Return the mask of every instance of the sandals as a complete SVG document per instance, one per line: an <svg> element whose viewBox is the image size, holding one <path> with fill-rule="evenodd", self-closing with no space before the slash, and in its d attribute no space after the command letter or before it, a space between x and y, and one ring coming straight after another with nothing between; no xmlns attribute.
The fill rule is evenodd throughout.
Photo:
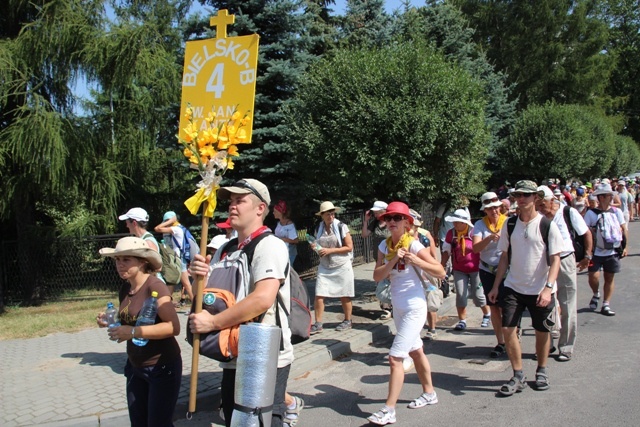
<svg viewBox="0 0 640 427"><path fill-rule="evenodd" d="M374 424L380 425L384 425L391 424L396 422L395 410L392 414L387 408L382 408L382 409L368 417L367 420Z"/></svg>
<svg viewBox="0 0 640 427"><path fill-rule="evenodd" d="M293 396L296 403L295 408L291 409L287 408L285 413L285 417L283 419L283 423L287 424L292 427L296 426L297 422L298 422L300 413L304 407L304 400L296 396Z"/></svg>
<svg viewBox="0 0 640 427"><path fill-rule="evenodd" d="M595 311L597 308L600 297L594 295L591 299L589 305L589 307L590 309Z"/></svg>
<svg viewBox="0 0 640 427"><path fill-rule="evenodd" d="M536 372L535 381L535 385L537 390L541 390L541 391L549 389L550 386L548 376L546 373L540 372Z"/></svg>
<svg viewBox="0 0 640 427"><path fill-rule="evenodd" d="M490 324L490 315L484 315L482 319L481 325L479 326L484 327L488 327Z"/></svg>
<svg viewBox="0 0 640 427"><path fill-rule="evenodd" d="M459 331L465 330L467 326L466 323L466 321L460 320L456 326L455 326L454 330Z"/></svg>
<svg viewBox="0 0 640 427"><path fill-rule="evenodd" d="M392 316L392 312L389 310L383 310L384 313L380 316L380 320L387 320L391 318Z"/></svg>
<svg viewBox="0 0 640 427"><path fill-rule="evenodd" d="M420 396L409 403L408 408L415 409L421 408L428 405L433 405L438 403L438 399L435 391L431 394L424 392Z"/></svg>
<svg viewBox="0 0 640 427"><path fill-rule="evenodd" d="M490 355L491 358L499 358L503 356L506 352L506 348L504 344L497 344L491 352Z"/></svg>
<svg viewBox="0 0 640 427"><path fill-rule="evenodd" d="M503 396L511 396L516 393L518 393L527 388L526 377L520 378L513 376L509 382L505 384L499 389L498 393Z"/></svg>

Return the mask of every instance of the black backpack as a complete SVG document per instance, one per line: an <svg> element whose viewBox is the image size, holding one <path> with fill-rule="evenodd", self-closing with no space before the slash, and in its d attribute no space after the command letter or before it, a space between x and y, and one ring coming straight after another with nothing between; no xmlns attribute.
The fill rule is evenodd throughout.
<svg viewBox="0 0 640 427"><path fill-rule="evenodd" d="M573 244L576 262L579 262L584 259L585 255L585 250L584 235L577 235L575 230L571 221L571 207L565 205L563 209L563 214L565 222L567 225L570 236Z"/></svg>

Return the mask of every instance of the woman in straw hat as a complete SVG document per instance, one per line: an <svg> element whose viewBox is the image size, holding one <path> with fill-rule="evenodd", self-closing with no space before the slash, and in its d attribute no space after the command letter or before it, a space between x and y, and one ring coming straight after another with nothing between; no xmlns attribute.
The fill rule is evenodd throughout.
<svg viewBox="0 0 640 427"><path fill-rule="evenodd" d="M174 337L180 333L180 324L167 287L154 273L162 267L162 261L158 252L150 248L144 239L136 237L126 237L119 240L115 248L103 248L99 250L102 256L114 258L118 274L126 281L122 286L119 293L120 306L119 311L120 326L110 328L108 332L110 339L119 343L126 341L128 359L124 369L130 422L132 426L172 426L173 413L177 401L182 375L182 362L179 345ZM155 325L136 326L136 322L145 300L150 297L154 290L158 295L158 309ZM150 340L143 346L137 346L132 342L132 338L142 338ZM97 322L100 327L107 327L103 312L97 316Z"/></svg>
<svg viewBox="0 0 640 427"><path fill-rule="evenodd" d="M388 206L384 219L392 235L380 244L376 266L374 272L374 280L378 281L388 276L391 278L391 290L393 305L393 318L397 332L389 353L390 375L387 399L383 408L371 415L368 419L373 424L384 425L396 422L395 407L404 382L403 360L408 356L412 358L422 387L423 393L408 405L413 409L435 404L439 401L432 384L430 364L423 350L423 344L420 336L427 313L427 304L423 287L419 275L421 270L437 278L444 278L445 274L444 268L431 256L430 251L408 233L413 221L407 205L400 202L392 202Z"/></svg>
<svg viewBox="0 0 640 427"><path fill-rule="evenodd" d="M345 316L344 320L335 329L341 331L352 329L352 303L351 299L355 294L354 274L351 261L353 248L353 243L348 226L337 220L335 216L340 210L329 201L321 202L320 208L316 215L321 217L322 219L315 232L316 243L321 247L318 251L320 262L318 269L316 284L314 307L316 321L311 328L311 333L316 334L323 330L324 299L328 297L340 298Z"/></svg>

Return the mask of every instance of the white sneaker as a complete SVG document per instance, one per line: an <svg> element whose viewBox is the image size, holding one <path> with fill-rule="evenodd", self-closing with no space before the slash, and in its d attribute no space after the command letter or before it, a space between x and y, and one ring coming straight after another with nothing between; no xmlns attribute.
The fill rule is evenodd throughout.
<svg viewBox="0 0 640 427"><path fill-rule="evenodd" d="M396 422L395 410L392 414L387 408L382 408L381 410L373 414L367 418L368 421L374 424L380 425L384 425L391 424Z"/></svg>
<svg viewBox="0 0 640 427"><path fill-rule="evenodd" d="M406 373L412 370L414 366L414 363L412 358L410 357L406 357L408 358L403 359L403 369L405 373Z"/></svg>

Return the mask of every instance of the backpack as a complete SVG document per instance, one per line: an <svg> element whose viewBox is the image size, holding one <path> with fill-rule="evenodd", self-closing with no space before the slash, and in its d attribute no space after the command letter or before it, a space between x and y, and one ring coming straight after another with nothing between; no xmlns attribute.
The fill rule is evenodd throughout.
<svg viewBox="0 0 640 427"><path fill-rule="evenodd" d="M603 211L594 207L593 212L598 216L595 228L596 234L596 246L601 249L615 249L621 246L623 238L621 227L616 214L616 208L612 207L610 211Z"/></svg>
<svg viewBox="0 0 640 427"><path fill-rule="evenodd" d="M159 242L158 245L159 252L162 260L162 268L161 273L165 281L169 285L178 285L181 281L182 263L175 251L163 242Z"/></svg>
<svg viewBox="0 0 640 427"><path fill-rule="evenodd" d="M576 262L580 262L585 256L585 252L584 235L577 235L576 231L573 226L570 212L572 207L566 206L563 209L563 214L565 222L567 225L569 234L571 238L573 244Z"/></svg>
<svg viewBox="0 0 640 427"><path fill-rule="evenodd" d="M183 241L181 246L172 235L173 243L177 246L186 262L189 263L194 259L195 255L200 253L198 242L196 240L187 228L180 224L178 227L183 231Z"/></svg>
<svg viewBox="0 0 640 427"><path fill-rule="evenodd" d="M309 339L312 322L310 307L310 300L306 286L297 273L293 268L289 268L290 284L290 312L286 310L286 306L279 291L277 296L278 302L276 309L276 317L277 325L280 326L280 318L277 311L281 306L286 314L291 332L291 341L293 345Z"/></svg>
<svg viewBox="0 0 640 427"><path fill-rule="evenodd" d="M219 313L234 305L239 301L245 298L250 289L250 266L255 248L262 239L273 233L265 232L254 238L245 246L237 251L238 239L234 238L218 249L223 254L228 254L212 265L208 281L203 292L203 309L214 315ZM239 324L232 327L200 334L200 344L199 353L204 356L222 362L228 362L238 356ZM189 344L193 346L193 335L190 331L189 321L186 328L186 338ZM254 321L261 322L265 312ZM195 311L195 304L192 304L191 313Z"/></svg>
<svg viewBox="0 0 640 427"><path fill-rule="evenodd" d="M162 261L162 265L161 274L165 281L169 285L177 285L181 282L182 262L173 249L167 246L164 241L158 242L150 232L147 232L140 237L145 240L152 240L157 245L159 254L160 254ZM146 237L147 235L151 237L148 239Z"/></svg>
<svg viewBox="0 0 640 427"><path fill-rule="evenodd" d="M549 248L548 243L549 233L551 222L546 216L542 215L541 220L539 224L539 229L543 239L545 245L546 251L546 257L547 265L550 266ZM515 227L518 218L517 214L513 216L508 218L507 223L507 230L509 242L508 255L509 264L511 264L511 255L512 253L510 237Z"/></svg>

